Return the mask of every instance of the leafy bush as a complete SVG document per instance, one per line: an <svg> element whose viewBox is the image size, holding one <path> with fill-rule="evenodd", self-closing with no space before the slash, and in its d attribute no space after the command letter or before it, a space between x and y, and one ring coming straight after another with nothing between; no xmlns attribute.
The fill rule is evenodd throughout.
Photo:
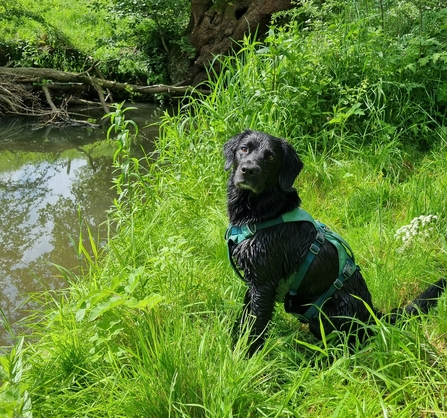
<svg viewBox="0 0 447 418"><path fill-rule="evenodd" d="M94 62L101 72L109 78L119 81L151 84L169 82L167 55L172 46L185 49L183 34L189 15L189 2L185 0L158 3L155 9L145 2L113 3L101 1L90 2L81 0L33 2L29 0L22 0L17 2L0 2L0 11L3 6L4 13L0 14L0 29L3 35L0 45L0 63L18 66L45 67L68 71L82 72L90 68ZM164 9L165 4L171 5ZM157 21L152 16L158 16Z"/></svg>
<svg viewBox="0 0 447 418"><path fill-rule="evenodd" d="M385 15L397 16L403 21L398 28L380 18L381 14L374 2L355 3L330 1L321 3L311 1L301 3L299 7L286 15L290 20L287 26L271 29L263 44L246 39L236 57L220 59L223 72L215 75L236 97L231 106L238 117L252 111L238 107L238 103L254 106L262 117L268 112L287 136L320 135L331 143L347 138L346 132L356 144L397 140L401 143L426 148L438 140L445 120L446 100L447 56L445 52L446 9L438 5L423 13L422 23L413 15L394 10L403 3L389 2ZM262 122L244 120L245 127ZM408 1L407 6L414 11L414 5Z"/></svg>
<svg viewBox="0 0 447 418"><path fill-rule="evenodd" d="M93 10L104 9L108 11L106 21L113 29L112 37L107 41L123 46L123 53L128 45L132 45L137 48L130 48L130 53L122 55L118 69L118 77L133 75L134 77L150 84L159 83L165 83L170 81L170 74L168 62L168 58L174 48L184 49L183 45L185 40L184 33L189 20L190 10L190 2L185 0L132 0L105 2L101 0L95 0L92 4ZM126 22L125 27L122 22Z"/></svg>

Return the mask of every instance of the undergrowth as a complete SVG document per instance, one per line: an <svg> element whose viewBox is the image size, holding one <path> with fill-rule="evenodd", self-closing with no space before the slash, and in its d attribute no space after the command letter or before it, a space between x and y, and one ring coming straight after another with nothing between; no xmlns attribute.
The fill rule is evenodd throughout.
<svg viewBox="0 0 447 418"><path fill-rule="evenodd" d="M0 65L12 67L40 67L72 72L93 71L96 76L109 78L117 81L149 84L168 83L171 71L167 63L167 56L174 46L183 53L189 47L183 34L187 24L190 5L187 0L171 1L135 1L71 0L44 0L37 2L29 0L0 0ZM166 39L163 43L160 39L160 32Z"/></svg>
<svg viewBox="0 0 447 418"><path fill-rule="evenodd" d="M248 127L286 138L297 148L305 166L296 183L305 209L340 233L351 245L373 296L376 307L386 312L413 299L423 288L446 273L446 236L445 199L447 183L447 132L441 120L435 124L417 122L419 131L426 132L430 150L422 153L408 123L392 119L375 104L367 116L356 113L356 109L366 109L375 90L366 91L343 123L315 122L328 116L324 112L309 121L298 111L300 99L287 101L298 89L291 81L288 95L280 66L289 65L277 57L272 75L271 61L262 59L265 45L247 42L238 57L222 59L222 70L210 84L212 92L210 96L197 96L182 107L177 116L163 115L154 153L138 161L129 154L128 143L135 136L120 104L111 120L121 142L115 159L117 198L109 218L116 231L103 249L89 236L95 255L89 258L80 243L78 250L85 262L79 275L60 269L71 286L66 291L35 295L45 311L29 318L26 333L15 336L16 344L0 360L2 379L0 411L6 416L139 417L411 417L443 416L447 406L446 350L447 302L443 295L437 308L424 316L401 320L395 327L376 319L369 326L372 337L363 345L351 348L345 335L334 333L317 342L306 328L278 306L264 348L251 358L247 358L247 333L234 342L230 330L243 301L244 286L229 267L223 235L227 222L222 146L233 135ZM379 121L389 127L401 123L401 129L374 130L370 127ZM303 44L290 53L310 47L297 36L290 41ZM387 104L400 97L398 88L395 97L388 91ZM309 80L305 82L309 90L317 88ZM408 95L408 108L416 106Z"/></svg>

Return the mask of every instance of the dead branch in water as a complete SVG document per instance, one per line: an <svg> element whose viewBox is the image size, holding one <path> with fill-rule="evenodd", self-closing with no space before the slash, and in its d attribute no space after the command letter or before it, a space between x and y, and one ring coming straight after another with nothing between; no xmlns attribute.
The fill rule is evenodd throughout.
<svg viewBox="0 0 447 418"><path fill-rule="evenodd" d="M7 114L17 115L50 116L51 120L60 119L66 120L68 115L63 107L58 108L53 101L51 92L70 92L74 94L64 101L65 107L71 99L73 103L83 100L80 95L93 88L104 111L108 114L109 110L104 93L105 91L110 98L112 91L140 95L144 96L164 93L173 94L209 94L209 91L191 86L174 86L159 84L160 85L144 86L117 82L91 76L89 72L77 73L67 72L45 68L20 68L0 67L0 116ZM50 109L45 109L41 103L46 101Z"/></svg>
<svg viewBox="0 0 447 418"><path fill-rule="evenodd" d="M8 113L24 115L33 115L37 112L41 112L42 110L39 97L31 91L25 85L17 83L16 77L5 77L0 75L0 116Z"/></svg>

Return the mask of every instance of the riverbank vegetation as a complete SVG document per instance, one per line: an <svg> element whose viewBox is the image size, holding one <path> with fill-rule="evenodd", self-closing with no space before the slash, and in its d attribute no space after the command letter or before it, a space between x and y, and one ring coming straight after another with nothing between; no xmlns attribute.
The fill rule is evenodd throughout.
<svg viewBox="0 0 447 418"><path fill-rule="evenodd" d="M187 42L185 30L189 20L190 2L185 0L168 0L152 2L120 2L73 0L66 1L50 0L39 2L21 0L16 2L0 1L0 91L0 115L22 115L46 117L50 119L69 121L67 106L82 103L98 103L108 112L107 103L111 104L115 100L142 98L153 101L168 100L171 95L181 94L189 89L178 84L185 80L180 78L182 60L178 59L178 54L185 54L185 67L194 49ZM175 46L177 61L168 58ZM130 10L131 3L135 10Z"/></svg>
<svg viewBox="0 0 447 418"><path fill-rule="evenodd" d="M366 325L376 332L366 344L349 351L345 336L334 334L319 342L279 305L264 349L247 359L246 337L233 344L230 330L243 301L244 285L233 273L227 259L223 233L227 224L222 149L226 139L248 127L286 138L295 146L306 165L296 184L306 210L335 229L352 245L377 307L387 312L410 301L418 292L447 272L446 216L447 161L446 90L447 58L445 44L447 8L435 2L343 3L328 1L322 4L311 1L277 19L290 23L273 28L263 43L246 37L237 56L219 58L221 70L206 83L212 94L191 99L176 116L163 115L154 154L138 161L129 151L129 142L134 136L133 124L124 122L121 105L112 119L120 142L115 158L117 199L109 217L115 231L104 248L99 246L90 233L91 252L81 244L74 246L80 265L76 273L58 267L70 285L65 291L33 295L43 308L30 317L22 335L16 333L13 346L0 360L2 375L1 412L8 416L133 417L414 417L443 416L447 408L447 298L441 297L438 307L423 317L402 320L395 327L379 321Z"/></svg>
<svg viewBox="0 0 447 418"><path fill-rule="evenodd" d="M166 58L160 35L160 30L165 31L164 38L180 38L188 22L190 6L189 2L176 0L153 2L158 4L158 8L152 8L153 14L149 16L140 9L131 11L128 2L117 2L70 0L47 0L40 2L21 0L16 2L0 1L0 27L2 34L0 42L0 66L50 68L68 72L81 73L95 65L97 73L119 82L155 84L170 82L164 62Z"/></svg>

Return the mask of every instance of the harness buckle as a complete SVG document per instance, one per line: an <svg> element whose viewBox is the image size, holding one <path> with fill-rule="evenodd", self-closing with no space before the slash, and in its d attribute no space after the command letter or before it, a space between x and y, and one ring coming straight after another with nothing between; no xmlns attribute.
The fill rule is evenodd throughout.
<svg viewBox="0 0 447 418"><path fill-rule="evenodd" d="M246 224L241 227L241 231L244 236L246 239L251 237L255 235L257 231L256 224L250 225L251 224Z"/></svg>
<svg viewBox="0 0 447 418"><path fill-rule="evenodd" d="M338 290L340 290L343 286L343 282L337 278L333 283L333 286Z"/></svg>
<svg viewBox="0 0 447 418"><path fill-rule="evenodd" d="M314 242L310 247L309 251L315 255L317 255L319 253L320 247L318 244Z"/></svg>
<svg viewBox="0 0 447 418"><path fill-rule="evenodd" d="M343 268L342 272L343 276L347 279L350 278L357 268L355 264L352 260L348 258L344 267Z"/></svg>
<svg viewBox="0 0 447 418"><path fill-rule="evenodd" d="M317 233L315 241L316 240L321 246L325 241L325 236L326 232L324 228L324 225L321 226L321 227L317 229Z"/></svg>

